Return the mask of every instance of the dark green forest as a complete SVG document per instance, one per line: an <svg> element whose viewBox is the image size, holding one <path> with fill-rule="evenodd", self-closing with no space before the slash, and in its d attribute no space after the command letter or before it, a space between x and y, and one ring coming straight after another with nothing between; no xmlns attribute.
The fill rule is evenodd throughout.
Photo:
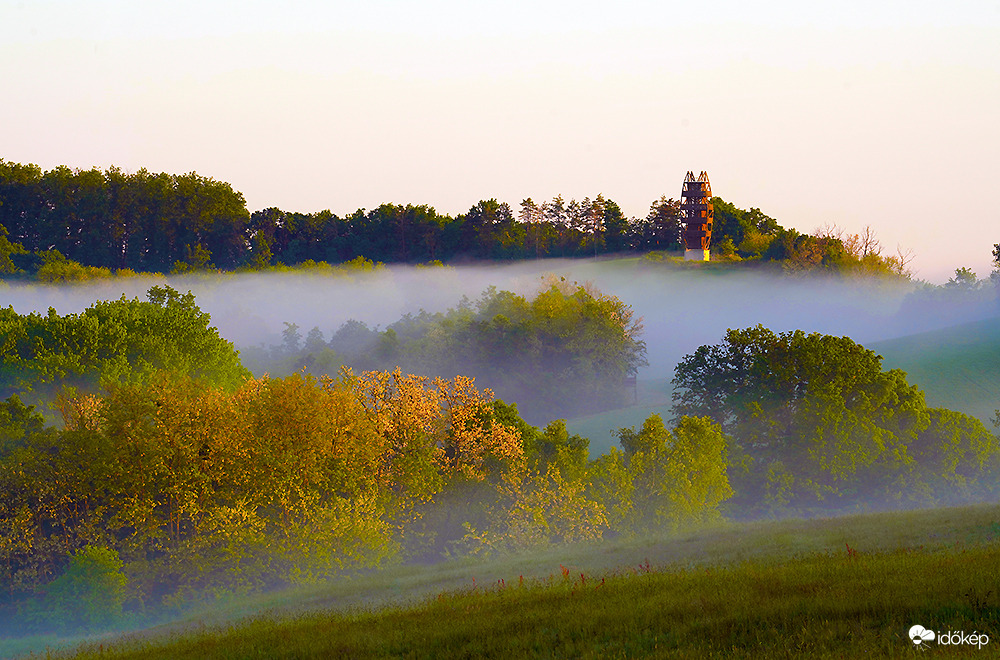
<svg viewBox="0 0 1000 660"><path fill-rule="evenodd" d="M34 277L47 282L77 281L133 272L185 272L205 270L258 270L320 263L337 264L361 257L378 263L418 263L577 257L681 250L679 201L665 195L652 202L644 218L626 217L617 203L603 196L565 201L561 196L539 203L525 198L516 209L494 199L479 201L465 213L452 217L425 205L386 203L372 210L359 209L341 217L328 210L306 213L270 208L249 212L243 195L227 183L196 174L126 173L117 168L82 170L60 167L50 170L0 160L0 276ZM871 236L852 236L833 230L808 236L786 228L756 208L745 210L716 197L713 253L717 259L771 261L792 272L816 269L906 275L906 256L883 256Z"/></svg>

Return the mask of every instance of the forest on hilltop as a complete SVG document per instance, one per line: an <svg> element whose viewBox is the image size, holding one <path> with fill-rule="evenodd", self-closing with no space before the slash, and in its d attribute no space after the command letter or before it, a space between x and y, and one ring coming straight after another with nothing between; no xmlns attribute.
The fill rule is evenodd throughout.
<svg viewBox="0 0 1000 660"><path fill-rule="evenodd" d="M272 208L249 212L243 195L227 183L196 174L126 173L117 168L81 170L60 167L50 170L0 160L0 276L32 276L45 282L77 281L133 272L185 272L203 270L260 270L318 263L338 264L359 258L385 263L418 263L577 257L681 250L680 202L665 195L652 202L644 218L626 217L618 204L602 195L568 202L560 196L541 203L525 198L516 209L495 199L482 200L457 217L438 213L432 206L388 203L339 216L328 210L308 214ZM906 276L907 255L884 256L873 234L849 235L834 228L809 235L785 228L755 207L745 211L716 196L713 236L714 259L773 262L792 272L821 269L837 272Z"/></svg>

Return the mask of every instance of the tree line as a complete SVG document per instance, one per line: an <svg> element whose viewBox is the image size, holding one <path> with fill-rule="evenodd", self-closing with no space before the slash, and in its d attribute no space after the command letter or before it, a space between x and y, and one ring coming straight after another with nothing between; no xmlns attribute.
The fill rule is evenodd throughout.
<svg viewBox="0 0 1000 660"><path fill-rule="evenodd" d="M79 314L60 315L51 307L45 315L37 313L19 314L12 307L0 308L0 398L18 394L39 403L51 401L57 392L69 388L91 393L103 383L141 382L158 372L182 373L214 385L235 387L251 375L242 364L232 343L222 338L210 323L210 315L199 308L190 292L182 294L168 286L154 286L148 290L146 301L124 298L97 302Z"/></svg>
<svg viewBox="0 0 1000 660"><path fill-rule="evenodd" d="M719 504L731 494L725 472L725 443L718 427L706 419L684 419L671 431L655 418L641 432L645 443L609 460L589 461L586 439L568 434L561 419L539 430L520 419L515 405L499 401L464 377L432 380L395 371L355 374L348 370L335 379L295 375L276 379L249 379L233 390L166 375L139 383L108 387L100 394L79 396L64 403L62 428L51 426L15 396L0 402L0 539L0 613L8 614L10 630L97 627L124 612L157 614L195 602L282 585L306 584L358 569L409 560L434 560L446 556L514 551L623 534L667 529L717 518Z"/></svg>
<svg viewBox="0 0 1000 660"><path fill-rule="evenodd" d="M528 259L682 250L679 200L664 196L652 202L645 218L627 217L617 203L603 196L567 201L560 196L540 203L525 198L516 209L495 199L482 200L457 217L438 213L431 205L389 204L340 216L328 210L311 213L294 212L272 207L249 212L243 195L227 183L196 174L126 173L118 168L75 170L63 166L50 170L0 160L0 277L32 274L44 281L72 281L132 272L185 272L193 270L257 270L308 263L342 263L360 257L383 264ZM854 271L862 264L883 274L906 274L906 255L887 257L841 232L806 235L786 229L758 209L744 210L716 197L713 254L724 260L752 259L775 262L792 271L821 268Z"/></svg>

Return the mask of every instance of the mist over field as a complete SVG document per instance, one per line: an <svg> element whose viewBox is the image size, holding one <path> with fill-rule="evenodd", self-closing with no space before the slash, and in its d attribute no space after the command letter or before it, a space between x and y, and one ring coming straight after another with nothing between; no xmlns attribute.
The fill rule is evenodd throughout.
<svg viewBox="0 0 1000 660"><path fill-rule="evenodd" d="M595 285L602 293L614 295L632 307L644 323L649 366L640 370L639 379L668 379L679 359L701 345L717 342L728 328L741 328L761 324L777 332L796 330L848 336L863 345L1000 315L999 305L926 303L907 296L917 288L914 284L814 276L791 277L761 272L669 268L634 260L546 260L505 265L474 265L440 268L397 266L343 276L284 273L119 278L74 286L12 285L0 289L0 305L25 313L55 308L59 314L78 313L97 300L116 299L122 295L143 298L149 286L166 283L181 291L193 291L201 308L211 314L213 325L239 348L280 343L285 322L297 324L302 334L317 326L327 339L350 318L381 329L408 313L444 311L457 305L464 295L475 301L489 285L530 297L542 287L546 276Z"/></svg>
<svg viewBox="0 0 1000 660"><path fill-rule="evenodd" d="M329 340L340 326L351 319L385 330L406 314L445 312L467 299L476 302L490 286L536 299L555 282L579 283L594 291L617 297L643 319L648 365L639 369L639 400L633 404L631 398L598 401L599 412L587 399L574 413L559 413L539 397L532 402L527 386L549 379L564 384L574 402L583 401L583 379L566 378L550 355L536 362L525 345L525 361L513 360L510 350L488 352L523 372L527 363L527 379L500 397L518 405L524 421L535 428L526 437L503 423L491 427L497 433L488 437L500 453L506 447L525 453L528 469L502 482L442 481L437 491L427 491L428 502L415 519L398 523L405 532L393 532L391 511L370 515L337 502L316 510L303 508L300 519L287 520L270 507L271 493L283 493L279 475L299 475L309 483L324 484L325 473L309 473L306 465L324 465L323 461L292 463L300 453L258 452L284 440L305 452L320 452L334 436L348 443L343 455L362 459L388 437L379 430L396 427L372 421L371 434L340 434L373 393L388 391L392 376L375 372L358 379L351 389L321 390L295 376L271 379L261 388L230 395L222 390L109 388L108 410L142 410L135 396L153 396L157 423L149 428L163 430L162 441L187 442L198 470L217 470L205 483L223 484L211 492L205 511L222 511L197 520L222 521L182 532L175 526L174 554L156 554L165 571L185 571L189 560L201 566L212 558L214 543L225 543L249 528L258 536L239 537L246 557L272 557L275 563L260 574L219 561L204 583L184 582L186 573L163 573L174 577L150 579L151 571L126 546L119 546L135 593L145 593L153 612L157 602L177 604L175 610L166 609L156 616L169 617L217 597L211 595L218 584L225 594L227 575L253 576L262 592L274 584L296 585L295 576L316 569L314 581L351 570L386 568L392 562L436 562L443 557L533 547L516 533L522 520L547 519L543 546L551 551L549 566L530 561L517 573L541 578L568 559L558 553L577 542L607 540L598 554L590 547L579 551L581 585L592 558L609 556L611 547L618 560L634 551L649 573L649 543L632 548L629 534L673 534L678 521L693 525L801 515L802 518L849 512L996 501L997 475L977 464L971 449L968 456L955 449L957 461L946 475L947 462L925 447L946 447L955 438L983 455L994 452L996 439L983 425L1000 401L1000 306L992 290L974 289L972 293L885 278L794 276L776 270L734 267L727 264L680 264L652 259L547 260L503 265L467 264L453 267L390 266L371 269L316 269L315 271L122 277L73 286L0 283L0 307L12 307L19 314L54 308L60 315L82 312L99 300L144 299L151 286L166 284L183 293L190 290L219 333L245 352L241 367L227 344L208 332L238 369L239 384L246 377L253 353L279 355L286 323L295 323L303 338L314 326ZM895 437L869 422L919 409L927 430L899 436L914 458L914 465L893 462L890 450L857 470L832 477L830 492L815 502L803 482L823 479L840 464L841 451L824 445L818 449L835 468L814 467L804 457L816 447L781 443L796 435L821 438L823 433L810 433L804 416L799 426L780 426L787 408L776 408L770 433L776 451L788 452L788 463L802 472L793 474L779 472L783 463L764 451L752 456L756 467L741 472L738 462L725 462L723 427L712 424L701 410L673 422L670 383L675 367L700 346L721 344L728 330L760 325L778 334L794 330L846 337L885 356L880 368L876 359L848 361L871 354L849 340L810 344L814 362L848 365L841 371L885 378L869 388L876 394L884 389L893 396L871 398L871 406L844 412L845 442L866 451L868 437ZM62 456L52 474L89 469L100 462L80 461L73 451L63 451L99 432L115 442L125 436L110 428L85 427L83 416L64 430L51 430L55 445L36 454L41 466L50 455ZM50 582L45 593L55 596L33 596L24 589L35 630L70 629L73 619L60 620L60 586L69 582ZM270 479L250 510L258 527L252 527L231 515L230 492L242 495L242 475L255 474L247 483ZM391 601L373 586L357 590L331 579L338 595L328 597L336 608L356 603L376 605ZM132 325L151 345L187 345L176 329L186 324L155 323ZM685 483L672 468L699 476L691 492L703 493L689 510L687 496L666 500L652 485ZM161 486L146 488L149 467L126 471L119 491L131 498L143 491L155 502ZM400 401L431 401L419 380L396 380ZM754 431L746 418L735 427L732 441L755 451L752 437L735 433ZM571 306L558 309L576 330L587 322L587 313ZM460 374L479 378L476 387L492 387L488 375L472 362ZM25 502L41 491L45 481L31 477L21 485ZM966 537L999 533L1000 526L968 523ZM473 354L461 352L464 340L446 345L462 358L447 364L458 369ZM786 353L787 361L774 370L811 363L802 353ZM117 574L119 555L87 546L87 553L105 552L110 572ZM782 387L763 377L755 381L765 398ZM906 383L879 372L900 366L910 374ZM869 548L895 548L891 535L869 541ZM479 564L478 576L507 570L503 564ZM890 476L913 475L915 485L896 488ZM412 594L441 589L439 580L411 587ZM65 561L52 564L48 578L70 573ZM821 546L822 552L840 552L842 536ZM357 552L337 546L345 538L359 538ZM131 319L141 305L120 305L122 317ZM0 616L0 631L21 625L11 614L6 621ZM311 554L313 548L339 548L326 558ZM196 350L194 360L203 366L212 351ZM458 429L426 420L421 429ZM774 484L795 484L798 490L776 493ZM927 392L926 405L908 385L916 385ZM608 388L620 395L620 371ZM376 466L344 474L377 474ZM545 424L556 417L570 417L566 424ZM803 382L821 382L813 370ZM357 496L357 502L376 501L366 493ZM466 393L471 412L479 400ZM544 419L527 412L533 402ZM162 438L159 435L140 436L152 444ZM134 525L111 533L130 535ZM658 541L664 548L676 548L674 541ZM169 334L156 335L151 328L167 328ZM650 414L677 425L672 430ZM531 344L522 334L515 346ZM389 355L404 361L406 350ZM845 380L835 384L834 391L846 389ZM338 492L354 492L352 481ZM964 417L958 411L978 416L978 422ZM849 537L848 556L858 540ZM593 572L615 564L594 564ZM169 511L162 502L154 510ZM158 450L139 451L152 457ZM474 470L472 461L463 467Z"/></svg>

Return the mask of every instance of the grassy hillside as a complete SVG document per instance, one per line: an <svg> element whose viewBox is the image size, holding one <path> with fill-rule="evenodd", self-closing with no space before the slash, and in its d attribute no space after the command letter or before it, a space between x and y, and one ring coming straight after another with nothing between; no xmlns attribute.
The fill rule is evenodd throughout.
<svg viewBox="0 0 1000 660"><path fill-rule="evenodd" d="M653 414L659 414L666 423L671 417L671 399L672 389L669 377L657 380L642 380L638 382L637 395L632 406L574 418L567 421L567 429L590 440L590 457L594 458L609 451L612 446L618 446L618 439L612 433L623 427L640 427L647 417Z"/></svg>
<svg viewBox="0 0 1000 660"><path fill-rule="evenodd" d="M423 567L401 567L311 588L219 603L180 622L124 637L91 638L79 657L167 658L312 657L784 657L805 654L815 657L909 656L915 650L906 633L916 623L936 631L978 631L991 635L990 646L1000 644L1000 593L996 588L1000 549L1000 505L979 506L850 516L839 518L731 525L673 536L567 547L489 562L464 560ZM26 639L16 649L11 641L0 643L0 655L33 648ZM952 647L948 654L972 655L989 649ZM35 650L61 640L34 640Z"/></svg>
<svg viewBox="0 0 1000 660"><path fill-rule="evenodd" d="M990 421L995 409L1000 408L1000 317L944 328L943 329L875 343L868 347L884 356L884 368L900 368L907 372L909 382L924 390L928 405L956 410L975 416L992 428Z"/></svg>

